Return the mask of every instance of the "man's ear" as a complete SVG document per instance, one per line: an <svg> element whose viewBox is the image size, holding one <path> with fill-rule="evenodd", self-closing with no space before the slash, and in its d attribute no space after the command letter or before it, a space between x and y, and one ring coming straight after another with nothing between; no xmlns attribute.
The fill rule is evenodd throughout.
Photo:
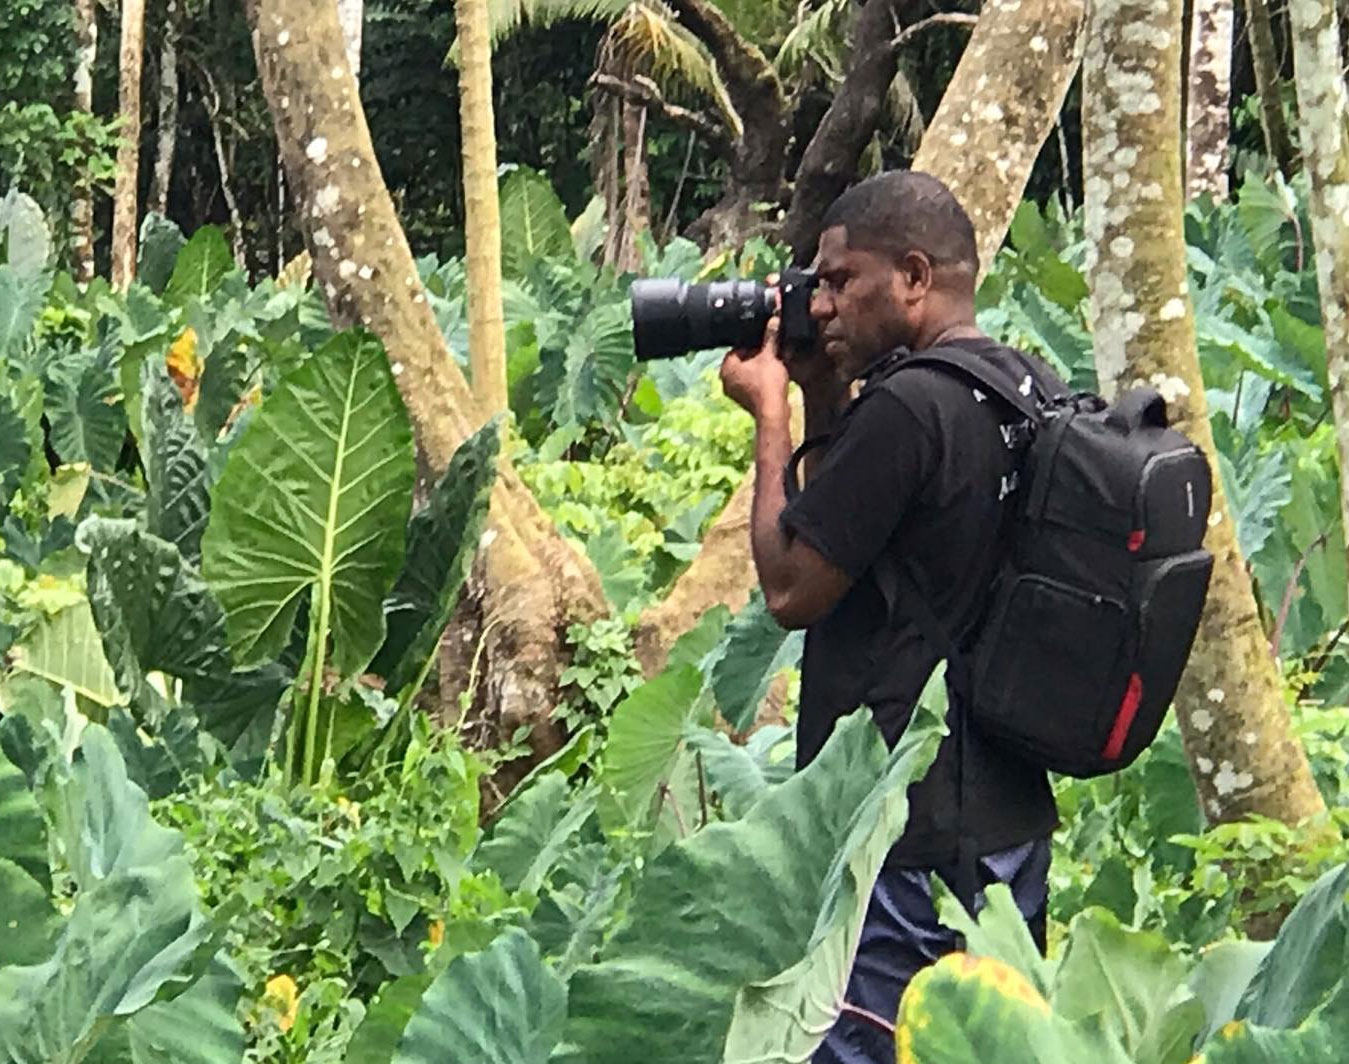
<svg viewBox="0 0 1349 1064"><path fill-rule="evenodd" d="M905 253L896 266L895 279L900 288L903 302L915 302L926 296L932 286L933 272L931 261L925 253L916 250Z"/></svg>

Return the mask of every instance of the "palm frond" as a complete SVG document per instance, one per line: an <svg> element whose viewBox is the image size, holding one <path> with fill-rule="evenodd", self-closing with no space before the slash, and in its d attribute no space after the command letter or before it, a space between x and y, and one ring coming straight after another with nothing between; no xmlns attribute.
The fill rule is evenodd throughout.
<svg viewBox="0 0 1349 1064"><path fill-rule="evenodd" d="M621 16L630 0L488 0L489 31L491 43L494 48L505 39L525 27L544 28L565 20L587 20L611 24ZM448 64L458 65L457 39L451 45L447 57Z"/></svg>
<svg viewBox="0 0 1349 1064"><path fill-rule="evenodd" d="M803 2L798 9L797 18L774 59L774 64L780 75L790 76L798 74L812 62L819 67L830 81L836 83L842 80L848 50L846 37L848 11L851 0L824 0L813 5Z"/></svg>

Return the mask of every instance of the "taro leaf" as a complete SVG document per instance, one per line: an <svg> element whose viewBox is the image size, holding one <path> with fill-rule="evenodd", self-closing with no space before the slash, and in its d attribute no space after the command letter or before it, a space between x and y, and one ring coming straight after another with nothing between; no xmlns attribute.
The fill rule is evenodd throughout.
<svg viewBox="0 0 1349 1064"><path fill-rule="evenodd" d="M697 667L686 664L670 667L632 692L615 707L611 718L601 778L613 797L600 805L601 818L607 831L622 826L643 824L649 816L660 787L669 782L681 745L681 739L704 683Z"/></svg>
<svg viewBox="0 0 1349 1064"><path fill-rule="evenodd" d="M1238 193L1237 215L1248 236L1250 247L1266 270L1270 272L1283 268L1290 252L1297 244L1296 228L1297 224L1296 201L1291 188L1280 178L1273 189L1256 170L1250 170Z"/></svg>
<svg viewBox="0 0 1349 1064"><path fill-rule="evenodd" d="M528 929L561 977L567 980L580 964L595 962L597 950L615 922L614 913L622 896L627 867L621 863L615 863L608 846L602 842L574 847L565 854L530 919Z"/></svg>
<svg viewBox="0 0 1349 1064"><path fill-rule="evenodd" d="M1017 968L993 957L957 953L949 955L919 973L901 999L895 1040L902 1049L901 1060L922 1064L1076 1064L1090 1060L1095 1064L1131 1064L1117 1046L1089 1046L1086 1039L1050 1010L1043 997Z"/></svg>
<svg viewBox="0 0 1349 1064"><path fill-rule="evenodd" d="M50 438L52 447L64 463L88 462L96 472L112 472L120 454L128 426L126 414L120 401L120 388L115 367L118 352L115 342L106 342L100 349L73 352L50 367L44 401L51 426Z"/></svg>
<svg viewBox="0 0 1349 1064"><path fill-rule="evenodd" d="M1253 332L1218 314L1197 314L1195 315L1196 335L1202 350L1211 347L1230 352L1248 368L1284 387L1290 388L1317 402L1321 397L1321 388L1316 379L1316 372L1292 356L1288 355L1271 334Z"/></svg>
<svg viewBox="0 0 1349 1064"><path fill-rule="evenodd" d="M7 394L0 393L0 522L6 516L14 493L18 488L28 467L31 451L27 426L19 412Z"/></svg>
<svg viewBox="0 0 1349 1064"><path fill-rule="evenodd" d="M79 756L49 788L48 800L77 890L74 905L49 959L37 966L0 968L0 1048L14 1064L73 1064L85 1057L91 1035L114 1017L133 1014L154 1002L159 994L183 988L184 972L199 945L207 940L208 927L198 908L195 880L179 834L153 823L144 793L128 781L113 740L102 727L90 725L83 734Z"/></svg>
<svg viewBox="0 0 1349 1064"><path fill-rule="evenodd" d="M332 633L332 663L343 678L361 671L379 648L386 633L381 600L400 569L414 474L410 427L380 343L367 333L347 332L334 337L315 356L284 377L250 421L231 451L223 474L213 490L211 515L202 543L204 577L224 608L231 650L238 665L248 665L277 658L289 638L300 602L312 589L321 639Z"/></svg>
<svg viewBox="0 0 1349 1064"><path fill-rule="evenodd" d="M89 593L102 637L102 643L119 681L130 692L134 704L154 703L145 675L156 670L184 680L183 698L195 707L202 727L230 746L261 717L269 724L279 698L289 679L286 670L275 664L245 672L231 672L223 611L198 573L185 563L176 547L140 529L132 521L88 518L79 533L80 545L89 555L88 576Z"/></svg>
<svg viewBox="0 0 1349 1064"><path fill-rule="evenodd" d="M206 766L206 758L200 742L200 726L190 707L180 706L162 714L153 726L154 735L148 735L131 710L123 707L109 707L105 725L117 744L125 764L128 778L143 790L152 801L163 798L179 790L189 776L201 772Z"/></svg>
<svg viewBox="0 0 1349 1064"><path fill-rule="evenodd" d="M734 729L743 730L751 725L770 681L781 669L800 661L803 636L798 632L789 632L780 627L768 612L761 590L756 589L747 604L733 619L727 629L724 651L712 670L712 686L721 714Z"/></svg>
<svg viewBox="0 0 1349 1064"><path fill-rule="evenodd" d="M937 669L928 682L911 723L888 758L882 775L856 809L824 885L819 913L805 954L797 963L771 979L740 988L725 1043L725 1064L786 1064L807 1059L839 1016L873 887L885 857L903 831L909 812L908 787L927 773L945 732L946 702L945 669Z"/></svg>
<svg viewBox="0 0 1349 1064"><path fill-rule="evenodd" d="M583 211L570 223L570 230L576 256L579 261L590 261L598 250L607 231L607 225L604 198L599 195L593 195Z"/></svg>
<svg viewBox="0 0 1349 1064"><path fill-rule="evenodd" d="M0 966L37 964L50 956L59 930L59 920L49 898L49 891L13 861L0 857L0 920Z"/></svg>
<svg viewBox="0 0 1349 1064"><path fill-rule="evenodd" d="M146 524L151 533L175 545L187 561L197 564L200 559L200 541L209 513L206 454L193 425L184 411L180 394L161 364L147 362L141 370L141 388L143 437L140 450L147 481Z"/></svg>
<svg viewBox="0 0 1349 1064"><path fill-rule="evenodd" d="M1052 999L1055 1012L1077 1025L1092 1023L1113 1034L1136 1064L1181 1064L1190 1058L1192 1043L1204 1026L1205 1012L1199 1000L1183 986L1191 964L1154 932L1128 929L1106 911L1092 908L1076 916L1070 926L1067 945L1055 977Z"/></svg>
<svg viewBox="0 0 1349 1064"><path fill-rule="evenodd" d="M1345 902L1349 884L1349 864L1344 864L1323 874L1303 896L1283 924L1268 955L1264 959L1243 996L1237 1016L1266 1027L1288 1028L1300 1025L1343 977L1346 951L1349 942L1349 903Z"/></svg>
<svg viewBox="0 0 1349 1064"><path fill-rule="evenodd" d="M0 252L4 253L11 266L25 273L33 274L45 271L50 263L52 250L51 232L41 208L35 199L14 187L0 201Z"/></svg>
<svg viewBox="0 0 1349 1064"><path fill-rule="evenodd" d="M21 564L31 573L35 573L46 559L71 546L74 542L76 528L68 518L59 516L53 520L41 517L37 534L30 535L24 523L11 514L5 520L0 535L3 539L3 555Z"/></svg>
<svg viewBox="0 0 1349 1064"><path fill-rule="evenodd" d="M864 708L840 721L819 756L806 768L770 791L739 821L715 823L670 846L648 862L629 906L630 921L614 934L599 963L581 967L571 976L568 1038L588 1064L628 1063L633 1055L632 1031L660 1032L642 1042L642 1058L649 1064L719 1062L736 995L743 986L771 978L801 960L809 948L823 900L831 895L847 861L842 849L851 836L854 818L887 766L885 744Z"/></svg>
<svg viewBox="0 0 1349 1064"><path fill-rule="evenodd" d="M41 814L24 773L0 752L0 857L13 863L46 890L50 888L46 831Z"/></svg>
<svg viewBox="0 0 1349 1064"><path fill-rule="evenodd" d="M1239 1021L1227 1026L1205 1046L1197 1060L1202 1064L1339 1064L1344 1059L1345 1031L1349 1029L1349 983L1341 982L1330 1000L1296 1029L1257 1027L1246 1021Z"/></svg>
<svg viewBox="0 0 1349 1064"><path fill-rule="evenodd" d="M205 360L194 418L197 429L203 439L215 442L250 386L255 371L254 358L246 346L225 346L214 349Z"/></svg>
<svg viewBox="0 0 1349 1064"><path fill-rule="evenodd" d="M157 294L162 293L172 274L177 259L186 242L182 233L176 223L153 211L146 214L141 226L138 244L136 279Z"/></svg>
<svg viewBox="0 0 1349 1064"><path fill-rule="evenodd" d="M554 425L584 424L599 420L607 423L614 420L629 372L634 364L630 312L626 304L614 302L596 306L571 327L569 334L561 339L565 346L561 352L550 351L544 361L540 379L541 401Z"/></svg>
<svg viewBox="0 0 1349 1064"><path fill-rule="evenodd" d="M205 300L217 289L226 275L235 268L235 262L223 234L214 226L206 226L196 231L177 256L172 273L164 290L164 297L171 305L184 306L194 300Z"/></svg>
<svg viewBox="0 0 1349 1064"><path fill-rule="evenodd" d="M733 743L725 733L706 728L695 728L685 737L689 748L701 757L708 787L720 797L722 808L728 818L736 819L744 815L771 785L782 782L793 771L793 761L790 757L774 765L768 761L766 748L763 757L757 758L751 748ZM769 725L754 734L756 739L762 736L782 738L788 730Z"/></svg>
<svg viewBox="0 0 1349 1064"><path fill-rule="evenodd" d="M80 602L40 621L35 631L24 644L14 650L13 668L42 678L61 687L70 687L79 695L101 706L111 706L121 703L123 696L107 660L88 603Z"/></svg>
<svg viewBox="0 0 1349 1064"><path fill-rule="evenodd" d="M595 809L596 797L592 788L570 793L564 772L553 772L540 779L509 806L494 826L490 836L477 847L475 862L495 872L507 890L537 894L556 861Z"/></svg>
<svg viewBox="0 0 1349 1064"><path fill-rule="evenodd" d="M126 1025L133 1064L239 1064L243 1057L245 1033L235 1013L243 988L239 974L223 954L216 957L199 980L173 1000L153 1004L132 1016Z"/></svg>
<svg viewBox="0 0 1349 1064"><path fill-rule="evenodd" d="M434 972L427 971L415 974L402 976L385 983L380 989L377 997L370 1005L350 1041L343 1059L346 1064L389 1064L412 1017L418 1010L422 998L434 979Z"/></svg>
<svg viewBox="0 0 1349 1064"><path fill-rule="evenodd" d="M439 1064L448 1060L478 1064L545 1064L558 1041L566 1010L567 989L540 959L537 944L522 930L510 929L482 951L457 957L428 989L406 1029L392 1064Z"/></svg>
<svg viewBox="0 0 1349 1064"><path fill-rule="evenodd" d="M985 891L985 904L973 918L940 879L933 878L932 884L942 924L963 936L969 953L993 958L1014 968L1041 994L1048 994L1050 981L1047 967L1036 946L1023 917L1006 885L994 884Z"/></svg>
<svg viewBox="0 0 1349 1064"><path fill-rule="evenodd" d="M432 489L427 502L409 521L402 570L383 604L388 634L370 668L388 681L388 690L396 692L419 679L450 617L476 551L496 472L499 422L493 418L457 449L449 464Z"/></svg>
<svg viewBox="0 0 1349 1064"><path fill-rule="evenodd" d="M545 175L526 167L517 167L506 176L501 185L500 198L501 254L503 276L516 277L523 275L534 260L545 258L575 259L576 253L564 207Z"/></svg>
<svg viewBox="0 0 1349 1064"><path fill-rule="evenodd" d="M1167 727L1150 748L1141 769L1143 786L1141 810L1148 838L1152 840L1151 853L1154 861L1186 873L1193 866L1194 850L1168 842L1173 835L1196 834L1203 831L1205 823L1177 728Z"/></svg>
<svg viewBox="0 0 1349 1064"><path fill-rule="evenodd" d="M7 264L0 264L0 361L21 350L30 333L50 287L50 279L46 274L22 272Z"/></svg>
<svg viewBox="0 0 1349 1064"><path fill-rule="evenodd" d="M1216 943L1206 948L1187 980L1188 985L1202 1004L1205 1012L1205 1027L1198 1041L1199 1045L1234 1018L1242 996L1262 962L1273 946L1272 942L1236 940Z"/></svg>

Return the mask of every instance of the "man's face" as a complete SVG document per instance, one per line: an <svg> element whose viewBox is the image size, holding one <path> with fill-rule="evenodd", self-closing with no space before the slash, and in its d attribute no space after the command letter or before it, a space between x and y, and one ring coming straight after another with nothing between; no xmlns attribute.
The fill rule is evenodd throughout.
<svg viewBox="0 0 1349 1064"><path fill-rule="evenodd" d="M886 257L862 249L849 249L845 226L836 226L822 232L815 266L820 281L812 296L811 315L815 319L824 353L841 379L851 380L877 358L914 336L922 293L915 292L908 277Z"/></svg>

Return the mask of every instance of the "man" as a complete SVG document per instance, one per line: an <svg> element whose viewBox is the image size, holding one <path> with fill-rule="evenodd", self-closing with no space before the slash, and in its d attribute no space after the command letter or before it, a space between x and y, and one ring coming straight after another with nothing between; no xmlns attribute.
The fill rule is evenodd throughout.
<svg viewBox="0 0 1349 1064"><path fill-rule="evenodd" d="M751 548L768 607L782 625L807 628L798 723L798 768L818 754L838 718L868 704L888 743L896 742L931 671L950 645L934 646L932 616L955 642L972 630L986 606L1004 519L1016 486L1018 417L1004 402L984 393L954 370L900 366L907 352L954 345L985 359L1015 383L1061 391L1062 385L1041 364L990 340L974 324L977 249L971 221L947 188L930 174L892 171L866 180L844 193L825 214L816 265L819 281L810 306L821 340L814 353L779 353L775 318L759 351L731 351L720 370L726 392L754 416L756 429ZM816 1064L890 1064L895 1052L892 1037L865 1012L892 1022L902 990L920 968L957 947L956 936L937 922L928 879L934 871L977 906L988 883L1007 882L1043 948L1050 835L1058 820L1045 772L1013 758L964 724L953 693L948 735L927 778L912 788L909 825L889 855L874 889L847 992L850 1005L815 1056ZM789 378L804 390L807 438L828 434L804 459L806 483L790 500L784 469L793 458L787 392ZM862 380L861 397L851 400L852 381Z"/></svg>

